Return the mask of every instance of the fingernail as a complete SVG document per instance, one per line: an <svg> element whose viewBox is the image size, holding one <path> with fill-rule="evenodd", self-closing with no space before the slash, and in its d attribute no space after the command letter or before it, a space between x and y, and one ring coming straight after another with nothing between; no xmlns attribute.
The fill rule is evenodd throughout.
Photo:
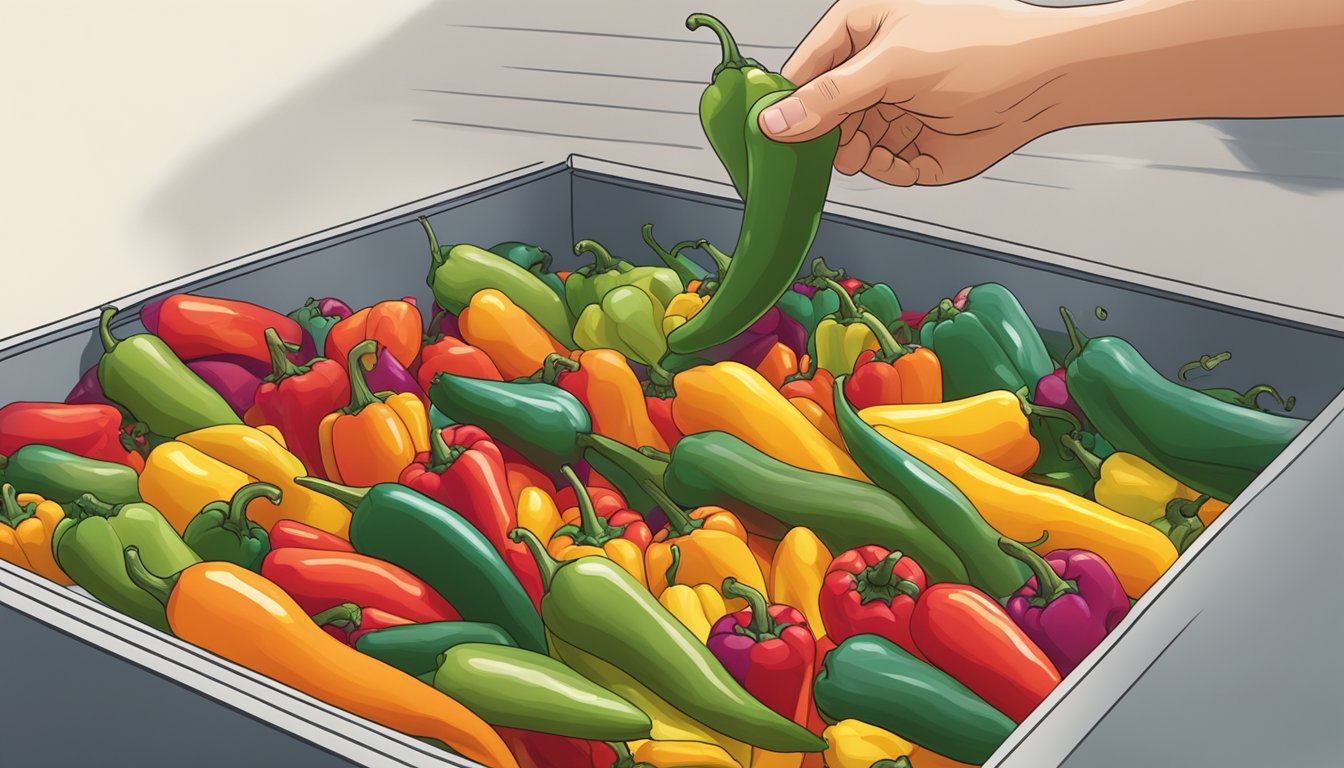
<svg viewBox="0 0 1344 768"><path fill-rule="evenodd" d="M767 132L773 134L781 134L787 132L790 127L799 123L806 115L805 109L801 101L795 98L788 98L762 112L762 122Z"/></svg>

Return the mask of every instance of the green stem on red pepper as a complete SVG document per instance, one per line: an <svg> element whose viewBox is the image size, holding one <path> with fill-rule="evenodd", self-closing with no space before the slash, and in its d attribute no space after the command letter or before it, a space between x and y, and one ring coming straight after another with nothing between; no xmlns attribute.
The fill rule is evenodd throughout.
<svg viewBox="0 0 1344 768"><path fill-rule="evenodd" d="M441 308L432 318L427 331L422 340L422 346L436 343L442 340L444 336L441 327L442 320L449 311L445 308Z"/></svg>
<svg viewBox="0 0 1344 768"><path fill-rule="evenodd" d="M431 430L430 441L430 459L425 470L427 474L439 474L445 471L463 454L468 450L465 446L457 445L449 446L443 436L443 428Z"/></svg>
<svg viewBox="0 0 1344 768"><path fill-rule="evenodd" d="M345 603L325 610L311 617L313 621L318 627L331 626L348 631L353 628L358 628L362 620L362 609L354 603Z"/></svg>
<svg viewBox="0 0 1344 768"><path fill-rule="evenodd" d="M722 584L722 594L728 598L740 598L746 601L752 616L750 623L744 626L740 625L734 628L735 633L750 637L756 642L763 642L777 638L782 627L777 626L769 614L768 603L759 590L742 583L730 576L726 578Z"/></svg>
<svg viewBox="0 0 1344 768"><path fill-rule="evenodd" d="M554 536L569 535L576 546L588 546L601 549L605 543L621 536L624 531L624 526L612 526L597 515L588 492L571 467L565 464L560 470L574 491L580 515L580 526L566 525L556 530Z"/></svg>
<svg viewBox="0 0 1344 768"><path fill-rule="evenodd" d="M579 362L558 353L550 353L543 361L542 367L532 379L546 384L557 385L561 372L577 372L581 367Z"/></svg>
<svg viewBox="0 0 1344 768"><path fill-rule="evenodd" d="M353 347L347 355L347 369L351 394L350 403L341 411L348 415L356 415L366 407L381 401L371 390L363 373L372 369L376 363L365 364L364 357L377 353L377 341L370 339L366 339Z"/></svg>
<svg viewBox="0 0 1344 768"><path fill-rule="evenodd" d="M303 375L311 369L308 365L296 365L289 359L288 354L299 351L300 345L284 342L274 328L267 328L264 335L271 361L272 371L263 381L274 383L278 383L288 377Z"/></svg>
<svg viewBox="0 0 1344 768"><path fill-rule="evenodd" d="M656 768L648 763L635 762L632 754L627 745L622 742L604 742L616 755L616 762L609 768Z"/></svg>
<svg viewBox="0 0 1344 768"><path fill-rule="evenodd" d="M1037 582L1035 594L1028 601L1031 606L1040 608L1046 606L1063 595L1079 593L1076 585L1060 577L1048 563L1037 554L1018 541L1002 536L999 541L1000 549L1027 565L1031 570Z"/></svg>
<svg viewBox="0 0 1344 768"><path fill-rule="evenodd" d="M866 568L855 576L855 590L860 596L861 605L877 600L889 603L898 595L904 595L916 600L920 593L918 585L906 579L897 577L894 571L896 564L905 556L899 551L893 551L875 565Z"/></svg>

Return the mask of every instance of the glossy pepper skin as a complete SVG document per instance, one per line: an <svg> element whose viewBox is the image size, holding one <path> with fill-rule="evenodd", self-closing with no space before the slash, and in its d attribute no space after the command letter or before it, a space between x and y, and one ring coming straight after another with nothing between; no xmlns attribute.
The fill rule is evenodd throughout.
<svg viewBox="0 0 1344 768"><path fill-rule="evenodd" d="M681 559L678 573L689 583L721 584L730 577L764 594L768 593L766 578L746 541L746 530L736 516L724 508L715 506L701 507L689 512L677 505L659 488L654 486L649 489L667 517L668 524L656 534L646 556L646 568L649 588L656 597L666 588L665 577L671 565L670 547L674 544L679 547ZM739 599L725 595L728 608L735 609L742 607Z"/></svg>
<svg viewBox="0 0 1344 768"><path fill-rule="evenodd" d="M32 493L19 494L13 485L7 482L0 486L0 558L64 586L75 583L58 565L53 553L53 537L57 528L65 518L65 512L59 504Z"/></svg>
<svg viewBox="0 0 1344 768"><path fill-rule="evenodd" d="M563 300L565 296L565 281L551 270L553 258L551 254L538 246L514 241L507 241L496 244L487 250L508 260L535 275Z"/></svg>
<svg viewBox="0 0 1344 768"><path fill-rule="evenodd" d="M346 539L297 521L289 520L279 520L268 532L271 549L290 547L331 551L354 552L353 548Z"/></svg>
<svg viewBox="0 0 1344 768"><path fill-rule="evenodd" d="M138 476L135 470L123 464L82 457L61 449L39 444L28 444L19 448L11 455L0 454L0 482L11 483L22 492L35 494L59 504L72 503L84 493L91 493L109 503L123 503L140 500L137 486Z"/></svg>
<svg viewBox="0 0 1344 768"><path fill-rule="evenodd" d="M344 603L313 615L312 619L314 623L321 627L330 635L354 648L358 639L369 632L391 627L414 625L410 620L373 607L362 608L354 603Z"/></svg>
<svg viewBox="0 0 1344 768"><path fill-rule="evenodd" d="M213 502L205 507L186 527L183 533L183 541L204 560L214 560L231 562L252 571L260 571L262 561L271 549L267 530L247 519L246 508L253 499L264 498L277 505L281 499L281 489L266 483L252 483L239 489L230 500Z"/></svg>
<svg viewBox="0 0 1344 768"><path fill-rule="evenodd" d="M820 607L827 629L827 637L837 644L857 635L876 635L895 643L921 660L926 660L911 637L910 620L917 598L928 586L926 575L916 562L899 551L890 551L882 547L867 545L844 552L833 560L826 574L821 592Z"/></svg>
<svg viewBox="0 0 1344 768"><path fill-rule="evenodd" d="M824 736L830 745L825 755L827 768L948 768L974 768L964 763L958 762L916 745L911 742L885 730L858 720L848 719L827 727Z"/></svg>
<svg viewBox="0 0 1344 768"><path fill-rule="evenodd" d="M272 371L258 388L255 399L256 419L246 419L251 426L273 425L281 432L290 451L302 461L305 468L312 472L325 474L318 428L325 417L350 401L349 375L337 361L323 358L315 358L302 365L296 365L287 358L289 350L274 329L266 329L265 336L271 355Z"/></svg>
<svg viewBox="0 0 1344 768"><path fill-rule="evenodd" d="M519 768L502 740L488 725L464 706L408 675L356 651L322 630L286 592L261 576L229 563L207 562L176 571L154 569L133 546L125 553L123 569L148 598L159 603L174 636L335 706L403 733L441 741L459 754L486 765Z"/></svg>
<svg viewBox="0 0 1344 768"><path fill-rule="evenodd" d="M396 480L413 461L418 452L428 451L428 419L425 407L413 394L397 394L381 397L372 392L363 375L368 358L376 352L377 342L365 339L351 348L347 367L351 397L347 406L324 417L318 426L319 439L326 476L334 481L366 486Z"/></svg>
<svg viewBox="0 0 1344 768"><path fill-rule="evenodd" d="M1104 459L1084 444L1082 436L1066 435L1062 441L1066 448L1078 456L1097 480L1094 489L1094 497L1098 504L1142 522L1153 523L1165 518L1171 501L1199 502L1195 505L1200 522L1207 526L1226 508L1227 504L1200 494L1138 456L1127 453L1110 453Z"/></svg>
<svg viewBox="0 0 1344 768"><path fill-rule="evenodd" d="M652 535L642 516L632 510L620 509L607 516L599 516L587 491L572 470L566 466L561 470L576 495L576 506L566 509L562 515L563 525L552 533L546 547L551 556L562 562L592 555L606 557L619 565L642 585L647 585L645 570L645 552L651 543Z"/></svg>
<svg viewBox="0 0 1344 768"><path fill-rule="evenodd" d="M546 357L551 354L567 355L569 350L503 292L492 289L484 289L472 296L469 304L462 312L459 319L459 328L464 340L483 352L498 370L501 378L508 380L529 377L540 369Z"/></svg>
<svg viewBox="0 0 1344 768"><path fill-rule="evenodd" d="M162 340L150 334L138 334L119 341L111 334L110 322L118 311L115 307L104 307L101 313L99 331L104 351L98 367L99 381L108 398L125 407L153 433L170 438L188 431L221 424L240 424L240 419L227 402L186 365Z"/></svg>
<svg viewBox="0 0 1344 768"><path fill-rule="evenodd" d="M593 262L572 272L565 281L565 298L572 315L578 319L588 306L601 303L606 295L617 288L627 286L638 288L652 299L656 307L656 316L660 322L668 303L684 289L677 273L668 267L635 266L624 260L614 258L606 248L593 240L580 240L575 246L576 256L593 255Z"/></svg>
<svg viewBox="0 0 1344 768"><path fill-rule="evenodd" d="M347 602L354 602L363 607L375 608L414 622L429 622L459 619L459 612L431 587L408 570L389 562L356 552L343 552L288 547L273 550L265 556L259 573L282 588L312 616Z"/></svg>
<svg viewBox="0 0 1344 768"><path fill-rule="evenodd" d="M635 286L626 285L614 288L603 295L600 303L588 305L577 320L574 331L576 344L585 350L613 349L648 369L651 382L665 388L673 376L659 364L667 354L666 342L662 328L663 310L647 292Z"/></svg>
<svg viewBox="0 0 1344 768"><path fill-rule="evenodd" d="M800 283L795 283L792 289L784 294L778 302L779 309L798 322L806 332L809 338L813 335L821 320L839 310L840 306L839 296L830 291L820 291Z"/></svg>
<svg viewBox="0 0 1344 768"><path fill-rule="evenodd" d="M876 726L918 745L961 762L982 765L1013 731L1017 725L947 673L922 661L889 640L873 635L861 635L849 638L827 654L813 687L818 710L832 722L852 719Z"/></svg>
<svg viewBox="0 0 1344 768"><path fill-rule="evenodd" d="M343 362L348 360L352 349L364 340L372 340L385 350L405 369L409 369L420 351L423 320L415 304L405 300L382 301L358 311L334 325L327 334L323 355L329 359Z"/></svg>
<svg viewBox="0 0 1344 768"><path fill-rule="evenodd" d="M864 422L844 396L844 377L840 377L835 390L835 407L839 428L850 453L876 485L902 500L920 520L952 549L966 566L970 582L993 595L1006 597L1024 582L1028 575L1024 566L1001 551L998 546L999 535L956 484L878 433L876 429Z"/></svg>
<svg viewBox="0 0 1344 768"><path fill-rule="evenodd" d="M572 347L571 322L565 302L534 274L507 259L472 245L440 246L428 219L421 217L420 222L428 236L431 254L431 264L427 280L439 305L455 314L461 313L479 290L492 289L506 296L539 324L556 340L567 347Z"/></svg>
<svg viewBox="0 0 1344 768"><path fill-rule="evenodd" d="M518 526L516 503L509 490L505 462L500 450L479 427L460 425L432 432L430 450L417 455L416 460L400 474L399 482L446 506L450 505L487 538L525 588L535 604L539 604L542 592L540 578L533 560L525 548L509 540L508 533Z"/></svg>
<svg viewBox="0 0 1344 768"><path fill-rule="evenodd" d="M559 564L545 553L540 542L530 532L520 529L513 536L532 548L547 587L541 610L548 631L563 642L624 672L697 722L708 723L727 736L773 752L822 751L826 745L803 728L778 715L746 692L699 641L627 572L606 558L590 556ZM604 612L592 611L592 605L604 605Z"/></svg>
<svg viewBox="0 0 1344 768"><path fill-rule="evenodd" d="M463 643L487 643L504 646L517 647L511 637L496 625L458 620L379 627L362 632L361 616L356 614L351 619L353 645L357 650L414 676L434 673L439 667L438 658L444 651Z"/></svg>
<svg viewBox="0 0 1344 768"><path fill-rule="evenodd" d="M151 334L157 335L180 359L187 361L219 355L236 355L264 364L270 362L270 354L261 334L268 328L274 328L286 344L295 344L295 352L302 339L302 329L295 320L253 303L189 294L175 294L161 301L146 305L141 311L142 322Z"/></svg>
<svg viewBox="0 0 1344 768"><path fill-rule="evenodd" d="M766 137L759 126L760 112L787 96L794 88L778 76L770 77L770 89L747 104L746 97L757 94L754 86L742 87L743 81L762 69L741 58L727 29L714 18L697 13L688 19L688 27L710 26L720 37L724 58L701 102L702 125L725 166L745 203L740 233L729 272L723 276L705 308L666 337L670 352L689 354L725 342L750 327L787 292L801 268L814 239L829 186L832 168L839 141L839 129L803 143L780 143Z"/></svg>
<svg viewBox="0 0 1344 768"><path fill-rule="evenodd" d="M1061 309L1074 346L1066 361L1069 389L1086 416L1117 450L1139 456L1191 488L1229 503L1302 432L1308 421L1250 409L1222 401L1169 380L1153 369L1129 343L1117 337L1086 338L1079 332L1067 310Z"/></svg>
<svg viewBox="0 0 1344 768"><path fill-rule="evenodd" d="M823 542L807 527L795 527L786 534L771 554L768 577L772 601L797 609L805 618L815 639L827 634L820 606L820 598L828 569L832 562L832 555ZM757 537L749 537L749 547Z"/></svg>
<svg viewBox="0 0 1344 768"><path fill-rule="evenodd" d="M451 373L476 378L502 380L503 376L496 365L484 351L460 339L446 335L432 335L426 337L416 375L417 382L423 391L428 392L433 377L440 373Z"/></svg>
<svg viewBox="0 0 1344 768"><path fill-rule="evenodd" d="M598 349L579 353L572 359L555 355L547 359L555 384L574 395L585 407L590 414L593 432L636 448L647 446L667 451L668 445L652 421L644 392L637 377L623 356L610 349ZM548 377L544 368L543 381Z"/></svg>
<svg viewBox="0 0 1344 768"><path fill-rule="evenodd" d="M722 617L729 613L723 596L717 587L708 583L688 584L678 583L677 579L680 563L680 548L674 544L669 547L672 561L664 575L668 586L658 595L659 603L703 643L707 642L713 625Z"/></svg>
<svg viewBox="0 0 1344 768"><path fill-rule="evenodd" d="M1023 404L1016 395L1001 389L959 400L928 404L872 406L859 410L859 417L869 425L893 429L933 439L973 455L1007 472L1020 475L1026 472L1035 464L1040 452L1040 446L1032 432ZM850 398L855 408L860 406ZM847 385L846 397L851 393Z"/></svg>
<svg viewBox="0 0 1344 768"><path fill-rule="evenodd" d="M358 552L399 565L423 579L431 588L447 599L464 620L498 624L522 647L538 651L546 650L543 626L526 591L487 538L456 511L398 483L383 483L364 490L304 477L299 483L337 498L353 509L349 539Z"/></svg>
<svg viewBox="0 0 1344 768"><path fill-rule="evenodd" d="M341 301L340 308L334 310L329 302L336 301L331 299L320 302L316 299L309 297L302 306L289 313L287 317L297 323L302 330L304 338L295 351L300 359L311 359L325 349L326 339L333 327L343 319L354 313Z"/></svg>
<svg viewBox="0 0 1344 768"><path fill-rule="evenodd" d="M11 456L27 445L40 445L63 450L77 456L125 465L137 471L144 467L143 456L122 446L123 414L113 405L34 402L15 402L0 408L0 454Z"/></svg>

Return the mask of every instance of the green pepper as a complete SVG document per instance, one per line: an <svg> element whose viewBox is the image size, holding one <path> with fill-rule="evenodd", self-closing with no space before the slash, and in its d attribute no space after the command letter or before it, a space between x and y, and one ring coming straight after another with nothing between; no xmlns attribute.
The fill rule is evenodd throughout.
<svg viewBox="0 0 1344 768"><path fill-rule="evenodd" d="M1269 413L1222 401L1163 377L1125 340L1111 336L1088 339L1080 333L1067 309L1060 308L1073 345L1065 363L1069 392L1090 421L1118 450L1137 455L1198 492L1231 503L1308 425L1308 421Z"/></svg>
<svg viewBox="0 0 1344 768"><path fill-rule="evenodd" d="M486 643L505 646L516 647L516 643L504 630L493 624L465 621L443 621L389 627L362 634L355 642L355 648L361 652L414 676L428 674L432 678L438 666L438 657L445 651L463 643Z"/></svg>
<svg viewBox="0 0 1344 768"><path fill-rule="evenodd" d="M457 512L399 483L383 483L367 488L354 488L311 477L300 477L294 482L332 497L351 507L350 542L358 552L390 562L412 572L449 601L464 620L497 624L522 647L541 652L546 650L544 631L533 602L517 578L487 538Z"/></svg>
<svg viewBox="0 0 1344 768"><path fill-rule="evenodd" d="M810 297L797 289L788 291L778 302L779 309L802 325L811 341L822 319L837 312L840 307L840 299L834 292L827 290L816 290Z"/></svg>
<svg viewBox="0 0 1344 768"><path fill-rule="evenodd" d="M57 448L38 444L30 444L21 447L8 457L0 454L0 483L7 482L13 484L20 492L33 493L60 504L72 503L85 493L89 493L108 503L117 504L139 501L138 476L135 470L123 464L82 457Z"/></svg>
<svg viewBox="0 0 1344 768"><path fill-rule="evenodd" d="M551 272L552 256L549 252L537 246L511 241L497 244L487 250L502 257L533 274L563 300L565 296L564 281L557 275Z"/></svg>
<svg viewBox="0 0 1344 768"><path fill-rule="evenodd" d="M794 143L777 142L764 135L758 123L761 112L789 95L795 88L781 77L766 73L754 62L742 59L724 26L711 17L698 14L688 18L688 27L710 26L720 36L724 57L701 101L701 118L704 129L745 203L739 235L728 274L722 276L708 303L693 318L668 334L668 347L673 353L688 354L722 344L748 329L784 296L801 269L815 237L829 187L833 165L839 142L839 128L815 139ZM739 153L738 136L743 137L745 156ZM770 91L746 101L768 87Z"/></svg>
<svg viewBox="0 0 1344 768"><path fill-rule="evenodd" d="M110 506L87 493L67 509L67 517L59 523L52 537L53 554L59 566L74 582L111 608L165 632L170 632L163 604L133 582L127 572L124 549L133 546L139 549L147 567L157 573L176 573L202 561L182 539L158 510L142 501Z"/></svg>
<svg viewBox="0 0 1344 768"><path fill-rule="evenodd" d="M435 688L460 702L491 725L586 740L623 741L649 738L652 724L648 716L628 702L547 655L512 647L479 643L468 643L449 648L440 656L440 665L434 678Z"/></svg>
<svg viewBox="0 0 1344 768"><path fill-rule="evenodd" d="M651 296L640 287L625 285L606 292L599 303L590 304L582 310L574 330L575 343L582 349L612 349L648 368L650 381L659 386L670 386L672 377L659 363L667 354L666 339L661 330L662 310Z"/></svg>
<svg viewBox="0 0 1344 768"><path fill-rule="evenodd" d="M431 405L428 415L431 430L440 429L455 425L457 422L449 418L435 406Z"/></svg>
<svg viewBox="0 0 1344 768"><path fill-rule="evenodd" d="M589 555L565 562L555 561L532 532L517 528L509 535L514 541L526 543L535 558L547 591L540 604L546 629L554 637L621 670L692 719L737 740L773 752L821 752L827 744L797 724L782 717L751 696L700 641L653 597L645 586L609 558Z"/></svg>
<svg viewBox="0 0 1344 768"><path fill-rule="evenodd" d="M217 501L207 505L190 521L184 530L182 538L203 560L230 562L255 572L260 572L261 563L270 550L269 535L265 529L248 519L245 509L253 500L264 497L273 504L280 504L281 490L276 486L261 482L241 486L228 501Z"/></svg>
<svg viewBox="0 0 1344 768"><path fill-rule="evenodd" d="M891 286L885 283L872 283L861 289L853 296L854 301L859 308L868 312L877 317L881 324L894 334L902 327L901 319L902 309L899 300ZM903 341L910 342L915 340L907 336Z"/></svg>
<svg viewBox="0 0 1344 768"><path fill-rule="evenodd" d="M541 469L557 474L561 466L577 462L582 456L577 435L591 432L591 419L581 402L571 394L558 386L534 381L494 381L442 373L432 379L428 395L434 406L448 418L482 427L495 440L508 446Z"/></svg>
<svg viewBox="0 0 1344 768"><path fill-rule="evenodd" d="M899 499L961 559L969 575L968 583L997 598L1008 597L1032 576L1026 565L1002 551L998 545L1000 534L988 524L961 490L953 483L879 433L870 425L863 421L845 396L844 385L849 377L840 375L835 382L833 400L838 427L852 458L873 484Z"/></svg>
<svg viewBox="0 0 1344 768"><path fill-rule="evenodd" d="M665 490L675 501L688 506L720 506L733 510L752 534L778 541L793 527L805 527L814 532L832 553L872 544L902 550L919 563L932 582L967 582L967 568L953 551L899 499L872 484L801 469L769 457L733 435L722 432L705 432L682 437L673 449L663 477Z"/></svg>
<svg viewBox="0 0 1344 768"><path fill-rule="evenodd" d="M593 433L579 436L579 445L585 449L584 457L592 468L604 478L610 481L622 495L628 508L646 515L660 505L646 489L650 482L658 487L662 486L665 463L625 444L598 434Z"/></svg>
<svg viewBox="0 0 1344 768"><path fill-rule="evenodd" d="M867 633L849 638L827 654L814 684L816 709L831 723L852 718L885 730L949 759L976 765L983 764L1017 727L1015 723L946 673L922 661L888 639Z"/></svg>
<svg viewBox="0 0 1344 768"><path fill-rule="evenodd" d="M660 324L663 311L672 298L683 290L680 277L675 271L667 267L635 266L624 260L615 259L604 246L592 240L582 240L575 244L575 254L581 256L590 253L595 257L593 263L579 268L570 274L565 280L565 294L569 309L578 318L588 306L601 303L610 292L625 286L635 287L649 296L657 310L657 318Z"/></svg>
<svg viewBox="0 0 1344 768"><path fill-rule="evenodd" d="M669 269L676 273L681 283L682 290L686 290L689 284L693 281L699 280L703 281L710 276L710 272L700 265L682 254L685 249L698 247L697 241L682 241L673 246L670 251L663 249L653 236L653 227L652 223L646 223L642 229L642 236L645 243Z"/></svg>
<svg viewBox="0 0 1344 768"><path fill-rule="evenodd" d="M237 414L227 402L195 373L157 336L143 332L119 341L111 334L110 323L119 309L109 306L102 309L98 330L105 350L98 364L98 380L107 398L125 407L154 434L168 438L207 427L228 424L242 424Z"/></svg>
<svg viewBox="0 0 1344 768"><path fill-rule="evenodd" d="M472 245L440 246L428 219L421 217L420 221L429 239L432 262L426 281L439 305L454 314L460 314L479 290L497 289L534 319L556 340L572 349L571 316L563 300L534 274L506 258Z"/></svg>
<svg viewBox="0 0 1344 768"><path fill-rule="evenodd" d="M298 323L312 338L317 355L321 355L326 348L326 340L331 329L344 318L337 316L323 314L318 300L310 297L305 301L304 305L289 313L288 317ZM288 370L283 367L275 367L276 371ZM272 364L279 366L279 360ZM284 364L289 365L287 358ZM280 375L273 372L272 376ZM279 346L285 346L282 341Z"/></svg>

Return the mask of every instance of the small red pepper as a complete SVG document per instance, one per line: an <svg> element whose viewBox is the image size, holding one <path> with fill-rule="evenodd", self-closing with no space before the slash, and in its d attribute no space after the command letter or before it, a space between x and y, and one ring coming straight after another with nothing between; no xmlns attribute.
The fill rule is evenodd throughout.
<svg viewBox="0 0 1344 768"><path fill-rule="evenodd" d="M399 566L358 553L304 549L288 547L272 550L262 562L261 574L284 590L311 616L347 602L354 602L358 605L377 608L417 623L458 620L460 616L446 600L423 581Z"/></svg>
<svg viewBox="0 0 1344 768"><path fill-rule="evenodd" d="M141 453L129 451L122 440L127 431L123 424L123 413L111 404L75 404L40 402L15 402L0 408L0 454L8 456L27 445L42 445L63 450L76 455L129 466L139 472L145 467Z"/></svg>
<svg viewBox="0 0 1344 768"><path fill-rule="evenodd" d="M313 621L331 635L352 647L365 634L381 629L415 623L410 620L374 607L362 608L353 603L345 603L314 615Z"/></svg>
<svg viewBox="0 0 1344 768"><path fill-rule="evenodd" d="M295 520L284 519L276 522L269 532L269 542L272 550L289 547L303 549L346 552L355 552L353 546L346 540L336 535Z"/></svg>
<svg viewBox="0 0 1344 768"><path fill-rule="evenodd" d="M399 482L453 509L474 525L495 547L539 609L544 590L537 564L526 546L510 539L509 533L517 528L516 497L510 492L505 461L499 449L484 431L473 425L455 425L431 432L431 450L420 454L400 475Z"/></svg>
<svg viewBox="0 0 1344 768"><path fill-rule="evenodd" d="M898 551L890 551L877 545L866 545L842 553L832 561L824 578L819 603L821 618L833 647L852 636L866 634L880 635L920 658L925 659L911 635L910 622L918 597L927 587L926 576L918 564Z"/></svg>
<svg viewBox="0 0 1344 768"><path fill-rule="evenodd" d="M435 375L444 373L473 378L499 381L503 378L492 360L481 350L451 336L444 336L440 339L426 344L421 351L420 363L417 375L417 380L422 390L427 392Z"/></svg>
<svg viewBox="0 0 1344 768"><path fill-rule="evenodd" d="M754 697L780 715L806 727L812 710L812 682L815 665L816 642L801 612L789 606L769 605L760 591L729 577L723 581L722 595L747 600L748 608L720 618L712 627L707 642L707 647L737 681Z"/></svg>
<svg viewBox="0 0 1344 768"><path fill-rule="evenodd" d="M184 361L217 355L239 355L261 363L270 362L271 354L263 335L267 328L274 328L283 342L294 345L292 352L296 352L303 339L303 329L294 319L252 303L188 294L177 294L147 307L148 313L142 312L146 327L156 334Z"/></svg>
<svg viewBox="0 0 1344 768"><path fill-rule="evenodd" d="M607 517L627 508L623 497L618 491L606 487L589 485L586 489L595 512L598 516ZM558 509L563 510L573 509L577 510L579 506L576 492L571 486L567 486L555 492L554 497Z"/></svg>
<svg viewBox="0 0 1344 768"><path fill-rule="evenodd" d="M677 427L672 417L673 397L646 396L647 409L651 422L668 446L669 450L684 436Z"/></svg>
<svg viewBox="0 0 1344 768"><path fill-rule="evenodd" d="M614 768L617 756L610 746L600 742L594 742L533 731L495 726L496 730L514 756L520 768Z"/></svg>
<svg viewBox="0 0 1344 768"><path fill-rule="evenodd" d="M365 308L342 320L332 327L327 336L325 347L325 357L344 363L348 360L350 350L363 341L370 339L377 341L380 348L384 348L404 369L409 369L419 354L422 337L423 320L413 301L403 300L387 301Z"/></svg>
<svg viewBox="0 0 1344 768"><path fill-rule="evenodd" d="M267 328L263 334L271 356L273 371L258 388L254 406L244 414L244 422L253 427L269 424L277 428L285 439L289 451L299 458L310 475L326 478L319 437L319 425L326 415L342 408L350 399L348 376L343 366L333 360L318 358L303 365L294 365L286 354L297 347L286 344L275 329Z"/></svg>

